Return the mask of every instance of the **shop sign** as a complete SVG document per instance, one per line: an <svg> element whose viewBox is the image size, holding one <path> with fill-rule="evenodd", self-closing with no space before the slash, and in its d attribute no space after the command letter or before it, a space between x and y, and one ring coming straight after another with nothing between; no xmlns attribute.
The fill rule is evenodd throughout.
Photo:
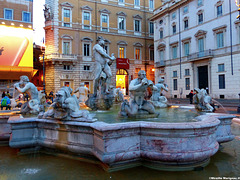
<svg viewBox="0 0 240 180"><path fill-rule="evenodd" d="M117 69L129 69L129 59L127 58L117 58L116 61Z"/></svg>

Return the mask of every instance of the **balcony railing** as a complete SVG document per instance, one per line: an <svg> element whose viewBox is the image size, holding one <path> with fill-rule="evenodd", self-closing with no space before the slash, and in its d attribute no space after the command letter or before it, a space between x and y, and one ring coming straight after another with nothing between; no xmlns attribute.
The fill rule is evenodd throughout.
<svg viewBox="0 0 240 180"><path fill-rule="evenodd" d="M165 61L159 61L161 62L156 62L155 65L156 68L166 66L166 65Z"/></svg>
<svg viewBox="0 0 240 180"><path fill-rule="evenodd" d="M200 52L194 53L189 55L187 58L188 61L193 61L202 59L207 58L213 57L213 52L210 48L209 50L207 50Z"/></svg>

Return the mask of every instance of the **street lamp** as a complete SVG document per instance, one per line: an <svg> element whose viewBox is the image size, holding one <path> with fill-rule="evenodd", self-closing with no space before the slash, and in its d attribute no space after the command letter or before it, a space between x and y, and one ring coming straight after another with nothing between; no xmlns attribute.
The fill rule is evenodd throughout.
<svg viewBox="0 0 240 180"><path fill-rule="evenodd" d="M240 0L235 0L236 5L238 6L238 10L239 14L237 17L238 20L240 20Z"/></svg>
<svg viewBox="0 0 240 180"><path fill-rule="evenodd" d="M43 88L44 94L46 94L45 89L45 63L44 59L45 53L45 46L44 41L41 48L42 53L43 63Z"/></svg>

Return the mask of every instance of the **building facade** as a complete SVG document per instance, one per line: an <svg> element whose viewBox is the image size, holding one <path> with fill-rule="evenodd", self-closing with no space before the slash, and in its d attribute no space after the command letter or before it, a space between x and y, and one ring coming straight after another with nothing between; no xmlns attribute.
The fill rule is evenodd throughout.
<svg viewBox="0 0 240 180"><path fill-rule="evenodd" d="M240 47L240 21L236 19L238 13L235 1L217 0L213 0L209 1L205 0L167 0L161 6L154 11L154 16L150 19L154 22L155 32L154 36L155 58L155 65L156 69L155 73L156 81L160 78L164 78L166 84L168 84L170 91L166 96L176 98L185 98L193 88L207 88L211 97L216 98L220 98L233 99L238 98L238 94L240 90L240 63L240 55L239 51Z"/></svg>
<svg viewBox="0 0 240 180"><path fill-rule="evenodd" d="M19 81L19 77L22 75L27 75L31 79L35 72L33 68L33 37L32 20L33 4L32 0L21 0L19 1L5 0L0 2L0 91L13 91L13 85L15 81Z"/></svg>
<svg viewBox="0 0 240 180"><path fill-rule="evenodd" d="M84 82L91 92L93 91L94 69L94 62L92 50L98 36L102 36L105 40L105 48L108 54L114 53L117 60L111 66L113 76L112 79L112 85L125 89L128 93L128 85L130 80L137 77L137 72L141 69L146 70L148 78L154 80L154 50L153 37L154 29L153 22L148 20L153 14L153 9L161 5L154 0L120 0L116 1L100 0L92 1L94 0L70 0L66 1L62 0L46 0L45 17L46 20L45 25L46 49L45 57L46 69L45 80L46 78L46 92L53 90L55 93L62 86L69 86L74 89L78 87L81 82Z"/></svg>

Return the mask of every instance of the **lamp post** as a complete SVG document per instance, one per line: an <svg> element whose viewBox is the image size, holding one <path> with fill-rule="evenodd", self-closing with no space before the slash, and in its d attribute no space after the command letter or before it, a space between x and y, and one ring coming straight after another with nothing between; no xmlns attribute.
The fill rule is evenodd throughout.
<svg viewBox="0 0 240 180"><path fill-rule="evenodd" d="M42 53L43 63L43 88L44 94L46 94L45 89L45 60L44 62L45 54L45 46L44 41L41 48Z"/></svg>

